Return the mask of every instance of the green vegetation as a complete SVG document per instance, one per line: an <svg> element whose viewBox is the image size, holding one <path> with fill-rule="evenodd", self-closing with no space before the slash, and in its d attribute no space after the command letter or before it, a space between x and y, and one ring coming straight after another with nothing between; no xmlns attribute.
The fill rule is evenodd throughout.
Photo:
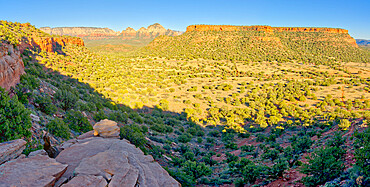
<svg viewBox="0 0 370 187"><path fill-rule="evenodd" d="M30 130L32 123L31 125L30 111L23 106L21 102L19 102L17 96L9 97L7 92L2 88L0 86L0 142L4 142L25 137L26 138L30 138L31 134Z"/></svg>

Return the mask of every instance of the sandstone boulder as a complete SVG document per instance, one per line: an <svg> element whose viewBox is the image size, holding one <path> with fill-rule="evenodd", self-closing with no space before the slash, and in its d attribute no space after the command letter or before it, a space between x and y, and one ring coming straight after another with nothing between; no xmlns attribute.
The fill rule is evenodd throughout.
<svg viewBox="0 0 370 187"><path fill-rule="evenodd" d="M49 186L53 186L57 180L61 177L66 170L68 166L57 162L55 160L43 155L38 155L29 158L19 159L10 161L0 166L0 187L5 187L14 186L18 187Z"/></svg>
<svg viewBox="0 0 370 187"><path fill-rule="evenodd" d="M0 146L0 164L4 163L5 162L18 157L22 153L26 146L26 144L27 142L21 139L17 139L17 140L10 141L1 143Z"/></svg>
<svg viewBox="0 0 370 187"><path fill-rule="evenodd" d="M117 138L119 137L120 129L117 125L117 123L113 121L106 119L104 119L97 123L93 126L94 132L94 136L98 136L108 138L113 137Z"/></svg>

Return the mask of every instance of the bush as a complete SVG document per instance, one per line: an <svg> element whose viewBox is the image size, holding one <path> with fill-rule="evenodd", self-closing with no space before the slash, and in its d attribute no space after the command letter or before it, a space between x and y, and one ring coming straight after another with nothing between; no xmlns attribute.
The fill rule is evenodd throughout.
<svg viewBox="0 0 370 187"><path fill-rule="evenodd" d="M111 112L108 116L108 119L114 121L118 122L127 123L128 119L128 118L127 114L120 111L116 111L112 113Z"/></svg>
<svg viewBox="0 0 370 187"><path fill-rule="evenodd" d="M325 183L327 181L333 180L337 177L344 171L345 167L343 159L344 152L343 149L336 147L327 147L325 148L319 148L307 158L309 163L303 165L301 169L302 173L307 174L307 176L302 179L303 183L308 186L314 186Z"/></svg>
<svg viewBox="0 0 370 187"><path fill-rule="evenodd" d="M182 167L182 171L186 173L187 175L191 176L195 179L199 179L200 177L210 175L212 172L212 170L202 162L190 161L189 160L185 162Z"/></svg>
<svg viewBox="0 0 370 187"><path fill-rule="evenodd" d="M136 146L141 148L142 149L144 148L145 150L144 145L146 144L147 140L146 140L144 135L141 130L142 130L139 125L135 124L131 124L133 125L125 125L125 126L120 128L120 137L128 140L133 144Z"/></svg>
<svg viewBox="0 0 370 187"><path fill-rule="evenodd" d="M31 125L30 111L25 108L23 104L19 102L16 95L10 98L7 93L4 89L0 87L0 142L3 142L11 140L18 139L24 137L28 138L32 135L28 128L31 128L32 124Z"/></svg>
<svg viewBox="0 0 370 187"><path fill-rule="evenodd" d="M71 129L77 132L87 132L93 129L90 123L86 117L79 111L69 110L66 114L64 121L69 127Z"/></svg>
<svg viewBox="0 0 370 187"><path fill-rule="evenodd" d="M44 95L42 96L38 96L35 101L39 106L39 109L43 112L48 115L52 115L53 114L57 111L57 107L53 104L51 98L48 96Z"/></svg>
<svg viewBox="0 0 370 187"><path fill-rule="evenodd" d="M246 158L241 158L241 160L237 162L233 162L229 163L229 167L231 171L232 172L241 176L244 179L238 181L238 185L243 186L245 186L242 184L253 184L264 172L264 167L262 166L257 165L253 162L250 160Z"/></svg>
<svg viewBox="0 0 370 187"><path fill-rule="evenodd" d="M49 132L58 137L64 138L65 139L69 139L70 137L70 130L67 124L64 123L64 121L58 118L55 118L55 119L49 122L46 126Z"/></svg>
<svg viewBox="0 0 370 187"><path fill-rule="evenodd" d="M173 128L170 126L162 124L155 124L151 126L150 125L150 129L161 133L171 133L173 132Z"/></svg>
<svg viewBox="0 0 370 187"><path fill-rule="evenodd" d="M59 107L66 111L73 108L76 104L78 100L78 97L73 93L69 91L62 89L61 89L57 91L54 96L55 98L58 102Z"/></svg>
<svg viewBox="0 0 370 187"><path fill-rule="evenodd" d="M346 119L342 119L341 121L340 119L340 124L338 124L338 128L339 127L343 130L349 130L347 129L351 126L351 122L350 121Z"/></svg>
<svg viewBox="0 0 370 187"><path fill-rule="evenodd" d="M182 143L187 143L191 141L192 137L189 133L185 133L179 136L178 137L178 141Z"/></svg>
<svg viewBox="0 0 370 187"><path fill-rule="evenodd" d="M105 114L103 110L99 110L93 117L94 120L97 121L97 122L108 118Z"/></svg>

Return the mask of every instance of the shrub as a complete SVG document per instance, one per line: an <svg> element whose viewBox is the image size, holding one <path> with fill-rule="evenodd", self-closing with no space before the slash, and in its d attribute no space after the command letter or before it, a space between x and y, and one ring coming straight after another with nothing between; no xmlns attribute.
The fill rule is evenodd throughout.
<svg viewBox="0 0 370 187"><path fill-rule="evenodd" d="M73 108L76 104L78 100L78 97L73 93L69 91L62 89L61 89L57 91L54 96L56 100L57 100L60 107L61 108L66 111Z"/></svg>
<svg viewBox="0 0 370 187"><path fill-rule="evenodd" d="M133 125L125 125L125 126L120 128L120 137L128 140L133 144L138 147L143 148L147 141L145 138L145 137L141 130L142 130L139 125L135 124L131 124Z"/></svg>
<svg viewBox="0 0 370 187"><path fill-rule="evenodd" d="M200 177L210 175L212 172L212 170L202 162L190 161L189 160L185 162L182 167L182 171L186 173L187 175L191 176L195 179L199 179Z"/></svg>
<svg viewBox="0 0 370 187"><path fill-rule="evenodd" d="M116 111L112 113L111 112L108 116L108 120L109 119L113 121L125 123L127 123L128 119L128 118L127 114L120 111Z"/></svg>
<svg viewBox="0 0 370 187"><path fill-rule="evenodd" d="M55 119L49 122L46 126L49 132L56 136L66 139L69 139L70 137L70 130L67 124L64 123L64 121L58 118L55 118Z"/></svg>
<svg viewBox="0 0 370 187"><path fill-rule="evenodd" d="M89 131L93 129L87 118L79 111L69 110L66 114L64 121L69 127L71 129L77 132L85 132Z"/></svg>
<svg viewBox="0 0 370 187"><path fill-rule="evenodd" d="M53 114L57 111L57 107L53 104L51 98L48 96L44 95L42 96L38 96L35 101L39 106L39 109L43 112L48 115L52 115Z"/></svg>
<svg viewBox="0 0 370 187"><path fill-rule="evenodd" d="M308 186L314 186L325 183L327 181L332 180L339 176L343 172L345 168L343 158L344 153L343 149L336 147L328 147L324 148L319 148L307 158L309 163L303 165L301 169L302 173L307 174L307 176L302 179L303 183Z"/></svg>
<svg viewBox="0 0 370 187"><path fill-rule="evenodd" d="M338 124L338 128L339 127L343 130L349 130L347 129L351 126L351 122L350 121L346 119L342 119L340 122L340 124Z"/></svg>
<svg viewBox="0 0 370 187"><path fill-rule="evenodd" d="M99 110L93 117L94 120L96 121L100 121L108 118L104 112L103 110Z"/></svg>
<svg viewBox="0 0 370 187"><path fill-rule="evenodd" d="M3 142L11 140L18 139L24 137L28 138L32 135L28 128L31 128L32 124L31 125L30 111L25 108L23 104L19 102L16 95L10 98L7 93L4 89L0 87L0 142Z"/></svg>
<svg viewBox="0 0 370 187"><path fill-rule="evenodd" d="M192 137L189 133L185 133L179 136L178 137L178 141L182 143L187 143L191 141Z"/></svg>

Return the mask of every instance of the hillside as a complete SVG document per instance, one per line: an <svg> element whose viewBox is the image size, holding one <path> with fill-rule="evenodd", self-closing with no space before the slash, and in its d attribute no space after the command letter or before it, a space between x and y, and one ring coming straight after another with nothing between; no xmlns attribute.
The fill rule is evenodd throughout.
<svg viewBox="0 0 370 187"><path fill-rule="evenodd" d="M162 36L157 38L152 42L143 51L151 56L165 57L171 59L201 59L252 61L275 61L279 62L296 61L306 63L323 63L340 61L351 62L370 62L369 53L359 49L354 39L349 35L347 30L342 29L320 28L299 28L260 26L224 26L194 25L188 27L186 32L180 36L174 37Z"/></svg>

